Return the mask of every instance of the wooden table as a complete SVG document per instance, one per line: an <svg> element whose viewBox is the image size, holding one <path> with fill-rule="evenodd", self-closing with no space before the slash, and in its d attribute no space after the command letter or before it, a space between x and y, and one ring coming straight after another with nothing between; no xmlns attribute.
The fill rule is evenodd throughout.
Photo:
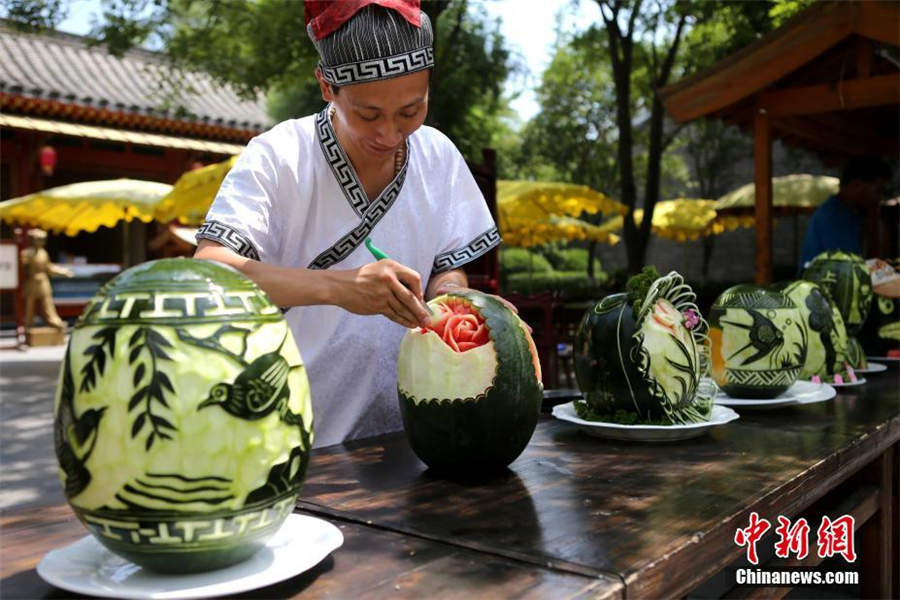
<svg viewBox="0 0 900 600"><path fill-rule="evenodd" d="M401 433L323 449L314 454L298 511L328 519L342 528L346 544L316 568L282 584L254 592L251 597L537 597L681 597L742 557L745 551L733 544L735 530L746 526L751 510L775 523L778 515L794 518L805 514L814 530L823 514L833 518L852 513L857 519L856 541L863 595L897 597L891 586L896 564L898 462L900 458L900 398L897 370L871 377L866 386L844 389L833 402L767 412L743 411L740 420L717 429L710 436L666 445L641 445L592 439L559 421L543 417L528 448L506 473L487 481L452 481L431 474L413 455ZM65 507L5 514L2 518L0 595L35 597L60 595L38 578L33 568L45 552L85 535ZM736 597L784 595L789 589L734 588Z"/></svg>

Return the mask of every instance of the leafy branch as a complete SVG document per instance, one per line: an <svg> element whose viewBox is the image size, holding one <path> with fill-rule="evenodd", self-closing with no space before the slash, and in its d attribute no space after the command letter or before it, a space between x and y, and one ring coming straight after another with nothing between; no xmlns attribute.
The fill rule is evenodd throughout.
<svg viewBox="0 0 900 600"><path fill-rule="evenodd" d="M107 327L99 330L92 335L91 339L98 340L98 343L92 345L85 349L83 354L88 357L88 360L81 369L82 379L80 387L80 392L86 392L95 386L97 377L102 376L105 370L106 360L106 354L103 347L108 347L108 353L111 360L114 354L115 346L115 340L118 327Z"/></svg>
<svg viewBox="0 0 900 600"><path fill-rule="evenodd" d="M141 327L136 330L129 340L129 365L137 365L133 377L133 384L137 390L129 401L129 413L139 407L143 407L133 422L131 434L133 438L138 436L147 424L151 429L146 439L145 448L149 450L157 438L172 439L171 435L165 430L176 430L175 426L162 416L153 412L154 401L169 409L165 396L166 392L175 393L174 387L166 373L158 369L158 360L172 361L171 357L165 350L174 346L158 332L148 327ZM147 364L149 364L149 381L138 389L148 374ZM148 355L144 362L140 360L143 351Z"/></svg>

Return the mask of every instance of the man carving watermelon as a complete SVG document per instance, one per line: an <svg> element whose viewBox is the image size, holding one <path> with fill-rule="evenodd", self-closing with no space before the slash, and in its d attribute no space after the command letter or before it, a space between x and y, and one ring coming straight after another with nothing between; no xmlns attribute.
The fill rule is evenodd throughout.
<svg viewBox="0 0 900 600"><path fill-rule="evenodd" d="M430 73L433 63L433 32L428 17L420 9L419 0L349 0L337 1L305 1L306 30L321 58L315 73L327 106L318 114L283 122L252 140L226 178L198 234L197 257L230 264L258 283L278 305L289 308L286 316L306 364L316 416L316 444L321 446L401 428L396 383L396 362L400 341L407 330L427 323L426 301L468 281L461 267L500 243L499 234L482 196L457 148L441 132L423 125L427 111ZM373 261L362 243L368 236L394 260Z"/></svg>

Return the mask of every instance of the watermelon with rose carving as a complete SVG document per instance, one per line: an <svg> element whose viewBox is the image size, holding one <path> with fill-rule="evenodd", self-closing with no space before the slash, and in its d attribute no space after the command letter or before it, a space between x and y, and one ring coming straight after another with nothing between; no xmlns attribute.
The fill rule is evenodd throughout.
<svg viewBox="0 0 900 600"><path fill-rule="evenodd" d="M515 460L530 440L538 420L543 394L540 365L528 327L509 307L495 297L472 290L459 290L433 299L429 305L435 313L428 326L410 330L401 342L397 368L399 400L405 430L412 448L421 460L437 471L482 472L502 469Z"/></svg>

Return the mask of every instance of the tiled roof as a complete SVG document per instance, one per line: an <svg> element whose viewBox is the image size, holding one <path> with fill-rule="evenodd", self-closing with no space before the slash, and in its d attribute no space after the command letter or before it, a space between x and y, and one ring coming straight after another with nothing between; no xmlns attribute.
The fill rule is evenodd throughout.
<svg viewBox="0 0 900 600"><path fill-rule="evenodd" d="M272 121L265 112L263 99L243 100L231 89L216 82L206 74L194 72L173 75L167 70L165 57L155 53L136 49L119 58L110 55L102 46L88 47L86 38L62 33L38 34L19 32L0 21L0 93L49 101L49 105L63 104L162 119L200 124L221 128L262 131L271 125ZM181 83L178 90L171 89L173 78Z"/></svg>

